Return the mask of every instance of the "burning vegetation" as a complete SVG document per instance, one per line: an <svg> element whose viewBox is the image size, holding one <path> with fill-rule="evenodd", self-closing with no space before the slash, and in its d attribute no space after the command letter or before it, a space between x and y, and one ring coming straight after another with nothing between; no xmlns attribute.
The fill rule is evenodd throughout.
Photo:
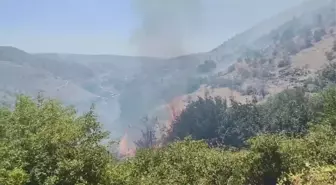
<svg viewBox="0 0 336 185"><path fill-rule="evenodd" d="M151 120L147 117L144 120L145 124L145 128L142 132L141 139L136 141L131 141L128 134L127 130L124 135L121 139L119 145L119 154L121 158L129 157L133 157L135 154L137 149L142 148L154 148L159 147L166 143L166 139L170 134L176 119L179 117L184 107L183 97L175 97L170 103L166 105L168 114L169 116L167 121L157 119ZM155 127L157 125L162 125L163 129L160 129L159 138L161 139L157 139ZM163 126L162 123L166 123Z"/></svg>

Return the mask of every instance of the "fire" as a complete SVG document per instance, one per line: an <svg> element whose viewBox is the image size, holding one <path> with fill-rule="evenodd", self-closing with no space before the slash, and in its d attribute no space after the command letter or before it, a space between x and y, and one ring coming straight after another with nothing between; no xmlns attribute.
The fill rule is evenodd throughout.
<svg viewBox="0 0 336 185"><path fill-rule="evenodd" d="M172 102L168 104L168 109L170 113L170 118L169 118L167 127L168 131L171 130L174 122L180 115L182 111L184 106L183 105L182 97L177 97L173 99Z"/></svg>
<svg viewBox="0 0 336 185"><path fill-rule="evenodd" d="M169 117L165 130L166 134L169 134L175 121L181 113L184 107L184 103L182 97L175 97L167 106L168 110L170 114ZM136 151L136 147L131 145L135 143L129 141L129 136L128 138L127 130L124 135L120 141L119 146L119 154L122 158L127 157L131 157L135 156ZM153 147L156 148L160 147L162 143L157 143L156 146Z"/></svg>
<svg viewBox="0 0 336 185"><path fill-rule="evenodd" d="M128 139L128 135L126 131L125 133L121 140L119 144L119 153L121 157L130 157L134 156L136 151L135 152L135 148L131 147L130 146Z"/></svg>

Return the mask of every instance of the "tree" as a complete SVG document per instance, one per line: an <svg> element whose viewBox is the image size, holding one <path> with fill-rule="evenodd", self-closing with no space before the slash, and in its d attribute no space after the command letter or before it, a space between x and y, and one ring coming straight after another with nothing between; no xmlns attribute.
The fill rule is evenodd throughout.
<svg viewBox="0 0 336 185"><path fill-rule="evenodd" d="M282 92L268 99L268 101L260 107L263 114L263 126L264 132L269 133L282 133L292 135L300 135L306 133L308 128L308 123L313 117L312 110L310 109L308 96L306 97L304 89L298 88L294 89L289 89Z"/></svg>
<svg viewBox="0 0 336 185"><path fill-rule="evenodd" d="M227 70L228 73L230 73L234 71L235 71L236 68L234 64L233 64L229 66Z"/></svg>
<svg viewBox="0 0 336 185"><path fill-rule="evenodd" d="M323 36L327 34L326 33L325 29L321 28L314 31L314 33L313 37L314 37L315 42L317 42L321 41Z"/></svg>
<svg viewBox="0 0 336 185"><path fill-rule="evenodd" d="M327 66L320 71L320 77L321 79L329 82L336 83L336 63L329 63Z"/></svg>
<svg viewBox="0 0 336 185"><path fill-rule="evenodd" d="M217 63L212 60L207 60L202 64L201 64L197 67L198 71L202 73L206 73L211 71L215 69L217 65L215 64Z"/></svg>
<svg viewBox="0 0 336 185"><path fill-rule="evenodd" d="M291 60L289 56L285 55L287 56L284 56L282 60L278 62L278 67L280 68L288 66L291 64Z"/></svg>
<svg viewBox="0 0 336 185"><path fill-rule="evenodd" d="M102 140L107 138L108 133L102 130L100 123L97 122L93 107L88 112L81 116L76 116L76 111L70 107L65 107L53 100L44 100L39 98L37 102L25 96L20 96L17 100L14 110L3 108L0 111L0 159L0 184L7 184L11 182L14 184L38 185L47 184L63 185L84 184L98 184L102 182L104 178L105 167L112 162L113 158L108 151L107 147L101 144Z"/></svg>
<svg viewBox="0 0 336 185"><path fill-rule="evenodd" d="M256 105L255 101L248 102L244 104L238 102L233 99L229 100L232 107L228 108L226 100L216 96L215 98L206 96L205 98L199 97L198 101L191 102L176 120L174 121L172 130L169 136L169 140L172 141L175 139L182 139L189 136L196 140L204 139L212 146L224 145L229 146L240 147L245 146L245 141L259 133L262 129L260 119L261 115Z"/></svg>
<svg viewBox="0 0 336 185"><path fill-rule="evenodd" d="M155 126L157 126L158 122L158 119L156 118L151 118L145 117L142 122L144 124L145 128L145 129L141 131L142 135L140 139L136 141L135 142L136 147L139 148L151 148L155 146L156 146L157 142Z"/></svg>
<svg viewBox="0 0 336 185"><path fill-rule="evenodd" d="M334 54L332 53L334 52L329 52L328 50L325 54L326 57L329 62L333 61L335 58Z"/></svg>
<svg viewBox="0 0 336 185"><path fill-rule="evenodd" d="M184 109L179 117L175 121L174 119L173 127L168 139L172 141L176 139L183 139L188 136L191 135L193 139L199 140L200 139L210 140L216 138L218 138L217 129L221 123L225 118L225 112L227 108L227 104L225 100L219 97L214 98L207 96L205 98L199 97L197 101L192 102Z"/></svg>
<svg viewBox="0 0 336 185"><path fill-rule="evenodd" d="M226 111L225 118L219 128L218 131L221 143L228 146L238 147L238 148L246 146L245 141L255 136L262 131L261 119L260 121L261 115L256 105L256 99L246 102L245 104L238 102L231 98L231 107Z"/></svg>

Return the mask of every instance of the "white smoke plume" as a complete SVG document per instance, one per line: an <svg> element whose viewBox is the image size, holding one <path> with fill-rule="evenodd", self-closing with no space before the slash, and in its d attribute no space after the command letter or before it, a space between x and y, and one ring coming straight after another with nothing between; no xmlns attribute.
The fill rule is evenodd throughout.
<svg viewBox="0 0 336 185"><path fill-rule="evenodd" d="M187 39L201 29L202 15L201 0L133 0L134 9L138 18L140 19L140 24L137 30L135 30L132 40L132 44L135 44L139 55L162 57L170 57L184 54L189 51L184 46Z"/></svg>

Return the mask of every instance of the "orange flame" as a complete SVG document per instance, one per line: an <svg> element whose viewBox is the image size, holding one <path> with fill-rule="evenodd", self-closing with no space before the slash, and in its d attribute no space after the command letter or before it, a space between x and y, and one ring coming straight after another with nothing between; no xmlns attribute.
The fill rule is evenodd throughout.
<svg viewBox="0 0 336 185"><path fill-rule="evenodd" d="M184 107L183 106L182 97L178 97L174 98L168 105L168 107L170 114L170 119L169 117L167 128L169 132L172 129L174 122L180 115Z"/></svg>
<svg viewBox="0 0 336 185"><path fill-rule="evenodd" d="M176 97L167 105L168 111L169 109L170 116L168 121L166 127L167 130L164 132L168 132L165 134L169 134L170 133L173 126L175 120L179 117L181 113L184 108L184 103L182 100L184 99L181 97ZM136 151L136 147L131 147L129 141L127 131L126 131L124 135L120 141L119 146L119 154L122 158L126 157L131 157L135 156ZM154 148L158 148L162 145L159 143L158 143L154 146Z"/></svg>
<svg viewBox="0 0 336 185"><path fill-rule="evenodd" d="M119 144L119 153L121 157L130 157L134 156L136 152L135 148L129 146L128 135L126 131L125 133L121 140Z"/></svg>

